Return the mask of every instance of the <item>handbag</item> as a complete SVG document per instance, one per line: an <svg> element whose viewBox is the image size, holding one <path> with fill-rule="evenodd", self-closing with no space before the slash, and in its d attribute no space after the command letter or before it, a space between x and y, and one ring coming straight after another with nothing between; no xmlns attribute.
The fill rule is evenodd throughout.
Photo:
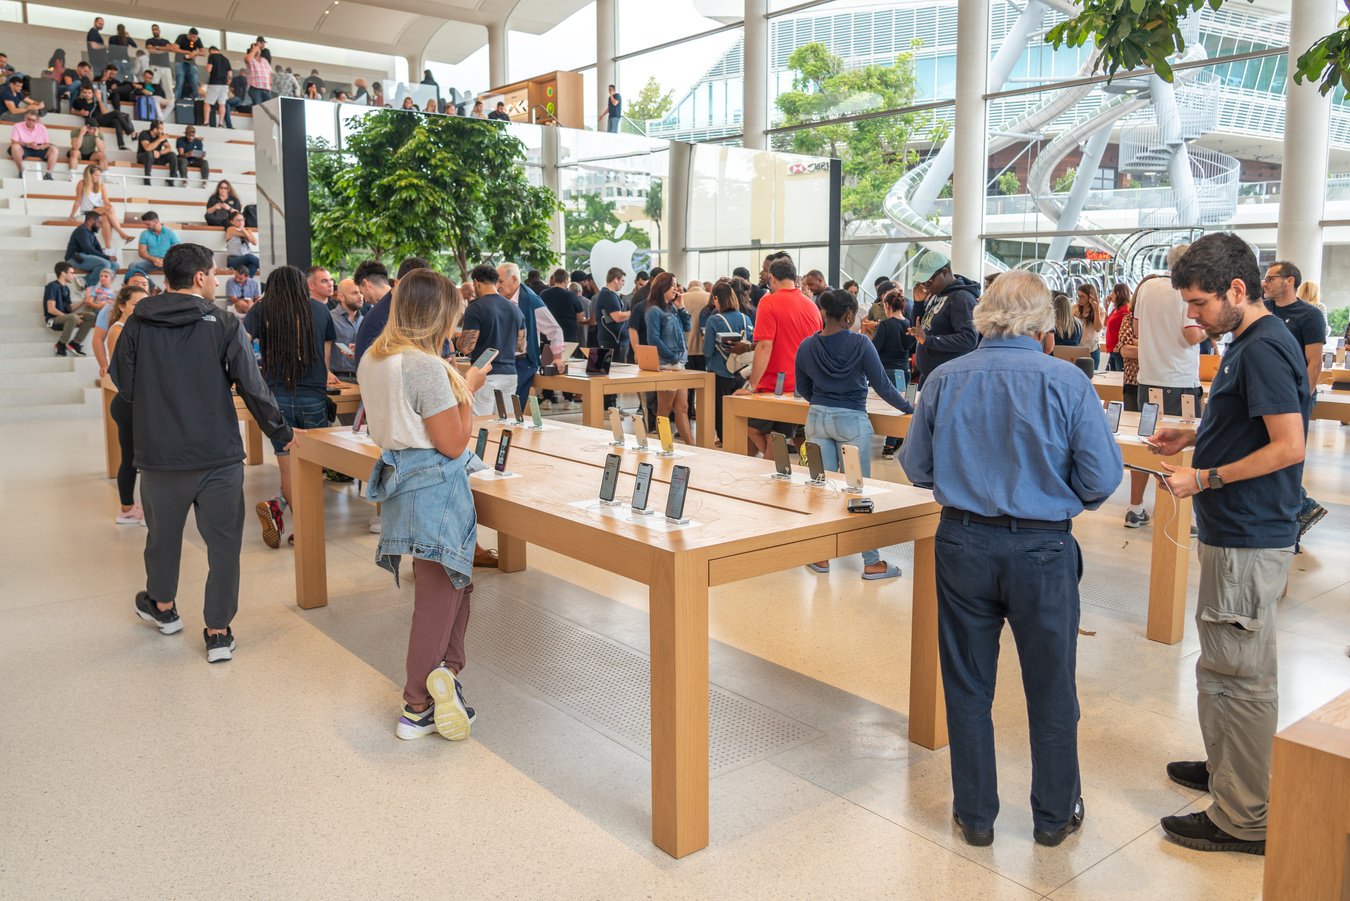
<svg viewBox="0 0 1350 901"><path fill-rule="evenodd" d="M715 346L719 354L724 358L727 370L735 376L748 381L753 368L753 350L739 353L729 353L722 348L719 341ZM722 320L724 327L723 331L732 331L724 314L719 312L716 316ZM745 330L743 328L738 330L743 340L745 339Z"/></svg>

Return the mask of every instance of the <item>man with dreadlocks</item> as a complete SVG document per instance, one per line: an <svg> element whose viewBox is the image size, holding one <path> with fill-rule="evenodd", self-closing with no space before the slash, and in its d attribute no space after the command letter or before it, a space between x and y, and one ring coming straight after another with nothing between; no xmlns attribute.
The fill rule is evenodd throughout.
<svg viewBox="0 0 1350 901"><path fill-rule="evenodd" d="M141 472L147 539L145 551L146 589L136 594L136 613L168 636L183 629L176 607L183 530L189 511L195 509L197 529L206 543L209 571L204 594L204 636L209 663L229 661L236 644L230 625L237 611L243 519L243 449L231 389L235 389L265 434L282 450L290 449L294 435L260 376L254 355L236 317L215 307L216 282L213 252L197 243L179 243L166 252L163 266L169 291L140 301L116 344L109 370L121 398L131 405L136 467Z"/></svg>
<svg viewBox="0 0 1350 901"><path fill-rule="evenodd" d="M244 329L258 341L263 379L275 396L283 418L294 429L327 427L329 420L326 388L340 384L328 369L332 343L336 340L335 326L325 304L311 298L305 273L296 267L285 266L274 270L268 278L264 295L244 318ZM257 503L255 507L265 544L278 549L284 529L284 511L288 508L291 495L291 470L288 451L284 444L273 440L281 481L281 495Z"/></svg>

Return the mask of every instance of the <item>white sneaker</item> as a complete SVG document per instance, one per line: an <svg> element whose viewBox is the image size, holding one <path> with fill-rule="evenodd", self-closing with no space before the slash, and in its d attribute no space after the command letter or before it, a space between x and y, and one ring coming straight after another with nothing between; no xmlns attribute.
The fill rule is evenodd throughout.
<svg viewBox="0 0 1350 901"><path fill-rule="evenodd" d="M375 534L381 534L381 521L378 516L371 518L369 526L369 532Z"/></svg>
<svg viewBox="0 0 1350 901"><path fill-rule="evenodd" d="M119 525L130 524L144 525L144 517L142 511L137 507L133 507L132 509L124 512L119 512L114 522Z"/></svg>
<svg viewBox="0 0 1350 901"><path fill-rule="evenodd" d="M540 402L539 405L541 412L552 412L554 405L552 401L545 400Z"/></svg>

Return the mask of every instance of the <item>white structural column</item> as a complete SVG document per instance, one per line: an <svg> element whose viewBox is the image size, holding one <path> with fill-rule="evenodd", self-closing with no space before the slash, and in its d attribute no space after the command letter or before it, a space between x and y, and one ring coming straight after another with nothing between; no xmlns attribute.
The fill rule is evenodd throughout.
<svg viewBox="0 0 1350 901"><path fill-rule="evenodd" d="M689 178L692 167L693 144L675 141L670 143L668 176L663 188L665 222L664 235L666 251L662 266L682 278L687 277L687 256L685 250L687 238L689 189Z"/></svg>
<svg viewBox="0 0 1350 901"><path fill-rule="evenodd" d="M1328 138L1330 98L1320 96L1315 81L1296 86L1292 78L1298 57L1317 40L1334 30L1337 7L1335 0L1293 0L1290 13L1287 97L1277 244L1277 257L1294 262L1300 268L1304 280L1321 281L1323 253L1323 230L1320 224L1323 214L1328 164Z"/></svg>
<svg viewBox="0 0 1350 901"><path fill-rule="evenodd" d="M989 42L989 0L962 0L958 5L954 140L952 241L951 258L954 272L977 280L983 275L983 243L981 237L984 219L987 163L986 152L987 114L986 101Z"/></svg>
<svg viewBox="0 0 1350 901"><path fill-rule="evenodd" d="M596 78L597 100L596 112L598 116L606 110L608 103L608 84L617 84L615 60L616 52L616 35L615 0L596 0L597 50L597 63ZM601 127L608 127L608 120L600 122ZM620 94L626 93L620 88Z"/></svg>
<svg viewBox="0 0 1350 901"><path fill-rule="evenodd" d="M504 20L488 26L489 72L489 79L493 88L502 87L508 83L508 23Z"/></svg>
<svg viewBox="0 0 1350 901"><path fill-rule="evenodd" d="M743 77L743 146L748 149L762 150L767 148L768 108L768 45L769 39L768 0L745 0L744 8Z"/></svg>

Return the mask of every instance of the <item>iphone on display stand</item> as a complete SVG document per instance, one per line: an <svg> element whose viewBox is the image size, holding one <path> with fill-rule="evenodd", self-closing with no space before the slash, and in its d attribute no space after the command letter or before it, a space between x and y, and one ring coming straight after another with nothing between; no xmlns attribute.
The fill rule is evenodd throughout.
<svg viewBox="0 0 1350 901"><path fill-rule="evenodd" d="M771 451L775 466L774 478L790 480L791 476L791 464L785 435L778 432L772 432L769 436Z"/></svg>
<svg viewBox="0 0 1350 901"><path fill-rule="evenodd" d="M621 448L626 445L622 424L622 415L617 406L609 409L609 417L613 438L612 446Z"/></svg>
<svg viewBox="0 0 1350 901"><path fill-rule="evenodd" d="M910 382L904 389L904 395L907 402L913 405L917 402L917 395L918 389L916 383Z"/></svg>
<svg viewBox="0 0 1350 901"><path fill-rule="evenodd" d="M524 425L524 418L523 411L520 399L517 394L512 394L511 399L513 417L515 424Z"/></svg>
<svg viewBox="0 0 1350 901"><path fill-rule="evenodd" d="M689 467L681 465L673 466L665 514L667 521L673 524L686 524L690 521L684 516L684 509L690 473Z"/></svg>
<svg viewBox="0 0 1350 901"><path fill-rule="evenodd" d="M504 395L502 391L494 389L494 397L497 414L497 420L500 422L507 422L507 416Z"/></svg>
<svg viewBox="0 0 1350 901"><path fill-rule="evenodd" d="M1181 398L1181 416L1184 421L1193 422L1197 419L1197 410L1196 397L1191 394L1184 394Z"/></svg>
<svg viewBox="0 0 1350 901"><path fill-rule="evenodd" d="M820 446L813 442L805 442L806 463L811 482L817 484L825 484L825 473Z"/></svg>
<svg viewBox="0 0 1350 901"><path fill-rule="evenodd" d="M621 458L618 454L607 454L600 492L600 499L603 505L610 506L616 506L619 502L615 501L615 495L620 468Z"/></svg>
<svg viewBox="0 0 1350 901"><path fill-rule="evenodd" d="M863 480L858 449L852 445L845 444L840 447L840 451L843 465L843 472L845 479L845 491L853 493L860 493L863 489Z"/></svg>
<svg viewBox="0 0 1350 901"><path fill-rule="evenodd" d="M1140 416L1137 433L1139 437L1148 438L1152 436L1157 429L1157 423L1159 411L1159 405L1150 402L1144 404Z"/></svg>
<svg viewBox="0 0 1350 901"><path fill-rule="evenodd" d="M672 428L668 417L658 416L657 419L658 432L661 449L658 456L669 457L675 456Z"/></svg>
<svg viewBox="0 0 1350 901"><path fill-rule="evenodd" d="M531 428L538 430L543 430L543 422L540 407L540 403L536 395L530 395L529 400L529 407L531 419Z"/></svg>
<svg viewBox="0 0 1350 901"><path fill-rule="evenodd" d="M504 474L507 472L506 468L512 435L512 431L508 429L503 429L499 441L499 447L494 468L498 474Z"/></svg>
<svg viewBox="0 0 1350 901"><path fill-rule="evenodd" d="M903 394L907 391L908 381L905 371L900 369L896 369L893 374L893 382L897 390Z"/></svg>
<svg viewBox="0 0 1350 901"><path fill-rule="evenodd" d="M642 463L638 465L635 484L631 502L632 510L635 514L647 515L652 512L647 509L653 466L648 463Z"/></svg>
<svg viewBox="0 0 1350 901"><path fill-rule="evenodd" d="M1164 404L1164 391L1160 388L1152 387L1148 389L1148 402L1157 406L1161 409Z"/></svg>
<svg viewBox="0 0 1350 901"><path fill-rule="evenodd" d="M648 448L648 436L645 425L643 413L640 411L631 417L631 421L638 449L646 451Z"/></svg>
<svg viewBox="0 0 1350 901"><path fill-rule="evenodd" d="M360 402L353 422L352 431L358 434L365 422L365 412L363 402Z"/></svg>
<svg viewBox="0 0 1350 901"><path fill-rule="evenodd" d="M475 455L482 461L486 452L489 434L487 428L480 428L477 436L475 450Z"/></svg>
<svg viewBox="0 0 1350 901"><path fill-rule="evenodd" d="M786 373L784 372L779 372L776 377L774 392L775 396L782 396L784 390Z"/></svg>
<svg viewBox="0 0 1350 901"><path fill-rule="evenodd" d="M1113 434L1117 434L1123 409L1123 401L1111 401L1107 405L1106 410L1107 420Z"/></svg>

